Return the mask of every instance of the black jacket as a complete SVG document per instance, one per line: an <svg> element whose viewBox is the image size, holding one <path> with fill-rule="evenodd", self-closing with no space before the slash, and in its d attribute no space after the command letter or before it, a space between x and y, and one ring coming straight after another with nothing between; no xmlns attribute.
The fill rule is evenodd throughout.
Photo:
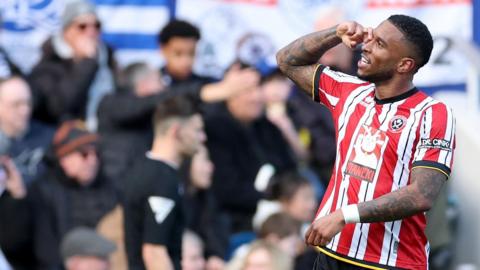
<svg viewBox="0 0 480 270"><path fill-rule="evenodd" d="M43 54L41 60L33 69L29 77L29 81L32 87L34 106L33 118L49 124L57 125L65 120L72 119L85 119L86 115L86 105L88 101L88 94L90 86L94 79L99 66L96 59L87 58L77 62L72 59L65 59L60 57L55 51L51 38L42 45ZM113 52L108 48L108 64L111 70L114 70Z"/></svg>
<svg viewBox="0 0 480 270"><path fill-rule="evenodd" d="M117 194L110 182L99 173L97 177L91 185L87 187L81 187L73 180L68 178L61 170L58 164L54 164L46 174L35 181L29 193L30 198L34 212L34 250L38 265L38 269L59 269L62 263L59 250L59 246L62 238L68 231L78 226L86 226L91 228L95 228L100 219L107 213L114 208L117 202Z"/></svg>
<svg viewBox="0 0 480 270"><path fill-rule="evenodd" d="M268 163L274 166L277 172L294 169L296 165L292 152L280 131L269 121L263 116L252 123L247 127L239 123L229 112L224 103L215 105L215 108L209 108L208 113L205 118L205 124L207 136L207 144L211 158L215 166L212 188L222 210L226 212L232 219L232 232L252 229L251 219L256 209L258 200L264 196L254 188L254 181L261 166Z"/></svg>

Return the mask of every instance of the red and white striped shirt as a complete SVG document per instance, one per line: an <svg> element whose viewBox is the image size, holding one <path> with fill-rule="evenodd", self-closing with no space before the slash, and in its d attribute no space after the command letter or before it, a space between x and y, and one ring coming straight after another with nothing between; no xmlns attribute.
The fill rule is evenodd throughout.
<svg viewBox="0 0 480 270"><path fill-rule="evenodd" d="M375 85L345 74L333 71L320 64L315 73L312 94L315 101L323 103L332 113L336 127L337 152L335 166L327 189L317 213L317 218L327 215L344 206L374 199L410 184L410 173L413 167L426 167L438 170L449 176L453 160L453 151L455 147L455 121L451 111L446 105L428 96L415 88L399 96L382 100L375 99ZM424 233L427 218L421 213L404 219L390 222L347 224L322 251L330 256L374 269L394 268L419 269L428 269L429 244Z"/></svg>

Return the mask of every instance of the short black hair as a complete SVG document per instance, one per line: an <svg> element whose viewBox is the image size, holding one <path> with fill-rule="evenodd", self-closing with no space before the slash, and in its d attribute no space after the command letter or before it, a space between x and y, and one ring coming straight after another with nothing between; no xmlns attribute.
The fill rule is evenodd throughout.
<svg viewBox="0 0 480 270"><path fill-rule="evenodd" d="M198 28L192 24L186 21L174 19L162 28L158 35L158 41L160 45L166 44L171 39L175 37L188 38L193 38L199 41L200 37L200 32Z"/></svg>
<svg viewBox="0 0 480 270"><path fill-rule="evenodd" d="M153 121L155 133L162 133L168 129L170 121L168 120L177 119L187 119L196 114L200 112L199 109L199 103L195 99L187 95L177 94L171 96L160 102L157 106L153 117Z"/></svg>
<svg viewBox="0 0 480 270"><path fill-rule="evenodd" d="M417 70L425 65L429 60L433 47L433 39L431 34L426 25L416 18L404 15L393 15L388 18L389 23L390 22L402 32L406 40L411 44L415 54L417 65Z"/></svg>

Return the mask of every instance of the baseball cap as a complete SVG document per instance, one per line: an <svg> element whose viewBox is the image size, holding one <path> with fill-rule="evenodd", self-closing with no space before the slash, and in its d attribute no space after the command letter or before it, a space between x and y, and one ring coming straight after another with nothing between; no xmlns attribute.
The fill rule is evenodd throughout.
<svg viewBox="0 0 480 270"><path fill-rule="evenodd" d="M84 149L90 146L96 147L98 139L98 135L87 130L84 122L79 120L72 120L65 122L59 127L54 136L53 141L53 150L56 157L60 158L70 153Z"/></svg>
<svg viewBox="0 0 480 270"><path fill-rule="evenodd" d="M62 25L63 29L67 28L72 22L74 19L82 15L89 14L91 14L96 15L95 8L92 3L91 3L87 0L74 0L70 1L67 1L67 3L64 10L62 18Z"/></svg>
<svg viewBox="0 0 480 270"><path fill-rule="evenodd" d="M112 252L116 250L115 244L100 235L91 228L83 227L77 227L66 234L62 240L60 248L61 255L64 260L74 256L93 256L107 259Z"/></svg>

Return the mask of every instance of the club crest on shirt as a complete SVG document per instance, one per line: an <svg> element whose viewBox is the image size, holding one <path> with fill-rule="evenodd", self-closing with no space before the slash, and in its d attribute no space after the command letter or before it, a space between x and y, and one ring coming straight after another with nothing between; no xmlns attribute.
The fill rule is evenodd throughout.
<svg viewBox="0 0 480 270"><path fill-rule="evenodd" d="M370 182L374 181L376 173L380 166L381 160L388 138L385 132L368 126L363 125L360 129L355 141L354 148L348 159L345 170L345 174L349 175L358 179Z"/></svg>
<svg viewBox="0 0 480 270"><path fill-rule="evenodd" d="M388 128L390 132L397 133L401 131L405 127L407 120L407 119L405 116L401 115L396 115L391 119L389 123Z"/></svg>

